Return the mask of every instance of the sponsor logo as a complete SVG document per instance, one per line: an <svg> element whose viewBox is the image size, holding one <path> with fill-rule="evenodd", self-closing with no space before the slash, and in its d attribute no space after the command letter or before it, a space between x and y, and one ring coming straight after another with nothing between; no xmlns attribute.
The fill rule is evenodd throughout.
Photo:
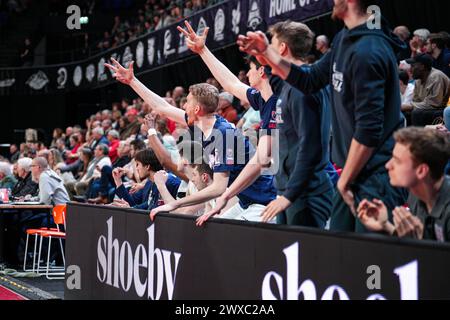
<svg viewBox="0 0 450 320"><path fill-rule="evenodd" d="M305 300L316 300L319 298L322 300L331 300L336 297L342 300L350 300L350 295L341 286L334 284L327 287L320 297L317 286L312 279L306 279L300 283L301 279L299 277L300 272L299 268L300 264L299 242L296 242L283 250L286 263L286 273L285 277L275 271L271 271L266 274L262 283L262 300L298 300L301 296ZM393 273L398 276L400 286L400 300L418 300L418 262L415 260L405 265L394 268ZM373 294L368 296L367 300L387 300L382 294ZM270 285L274 282L275 286ZM276 289L274 293L273 289Z"/></svg>
<svg viewBox="0 0 450 320"><path fill-rule="evenodd" d="M336 63L334 63L333 66L332 85L333 83L334 90L340 93L341 93L344 79L343 73L338 71L336 68Z"/></svg>
<svg viewBox="0 0 450 320"><path fill-rule="evenodd" d="M172 300L181 253L173 252L155 247L155 226L154 224L147 228L148 241L145 245L140 243L135 249L128 241L121 242L114 237L114 233L113 216L107 220L107 234L99 237L97 243L97 278L101 283L128 292L133 289L139 297L146 297L153 300L159 300L162 296L164 285L166 289L168 299Z"/></svg>

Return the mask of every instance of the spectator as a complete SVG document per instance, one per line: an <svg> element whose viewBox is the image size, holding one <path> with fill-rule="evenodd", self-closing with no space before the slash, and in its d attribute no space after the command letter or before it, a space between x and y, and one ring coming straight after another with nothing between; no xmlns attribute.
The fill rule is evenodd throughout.
<svg viewBox="0 0 450 320"><path fill-rule="evenodd" d="M411 104L402 106L402 111L412 111L411 116L412 124L418 126L430 125L436 117L442 117L442 110L446 107L450 94L450 80L444 73L432 67L433 60L431 56L427 54L421 54L413 58L406 61L408 63L412 65L413 78L416 79L413 100Z"/></svg>
<svg viewBox="0 0 450 320"><path fill-rule="evenodd" d="M445 107L444 114L444 122L446 127L449 132L450 130L450 106L446 108Z"/></svg>
<svg viewBox="0 0 450 320"><path fill-rule="evenodd" d="M30 67L33 65L34 57L34 53L33 48L31 42L29 38L26 38L24 41L24 46L21 52L20 56L21 62L23 67Z"/></svg>
<svg viewBox="0 0 450 320"><path fill-rule="evenodd" d="M135 108L132 108L126 112L126 118L128 123L121 133L120 136L121 140L125 140L131 136L133 135L137 135L139 133L140 129L140 124L137 118L138 112Z"/></svg>
<svg viewBox="0 0 450 320"><path fill-rule="evenodd" d="M117 160L118 156L118 149L120 142L120 138L119 140L120 135L119 135L118 131L114 130L110 130L107 135L107 138L109 142L110 146L109 153L109 157L113 163Z"/></svg>
<svg viewBox="0 0 450 320"><path fill-rule="evenodd" d="M97 146L103 144L108 146L109 144L109 142L106 136L105 135L103 128L99 127L94 129L93 128L92 133L93 141L91 142L90 147L93 150L95 150Z"/></svg>
<svg viewBox="0 0 450 320"><path fill-rule="evenodd" d="M399 71L400 86L401 100L402 106L407 105L411 105L413 98L415 85L409 82L409 76L407 72L405 71Z"/></svg>
<svg viewBox="0 0 450 320"><path fill-rule="evenodd" d="M58 150L62 157L65 162L67 158L66 153L67 150L66 149L65 139L64 138L60 138L56 140L56 149Z"/></svg>
<svg viewBox="0 0 450 320"><path fill-rule="evenodd" d="M317 51L320 52L321 56L325 55L330 49L329 46L329 42L328 37L324 35L321 35L316 38L316 46L315 46Z"/></svg>
<svg viewBox="0 0 450 320"><path fill-rule="evenodd" d="M105 135L107 135L110 129L111 131L112 127L112 121L109 119L104 119L101 124L102 129L103 128Z"/></svg>
<svg viewBox="0 0 450 320"><path fill-rule="evenodd" d="M31 158L20 158L17 163L17 170L18 182L14 187L12 191L12 196L17 197L23 197L29 194L33 196L38 196L38 184L32 180L31 170L32 160Z"/></svg>
<svg viewBox="0 0 450 320"><path fill-rule="evenodd" d="M69 139L70 143L70 151L66 151L66 155L65 153L66 159L66 163L69 164L70 164L74 162L78 159L78 149L80 148L81 144L77 135L73 134L74 135L71 135Z"/></svg>
<svg viewBox="0 0 450 320"><path fill-rule="evenodd" d="M114 110L112 114L112 126L111 124L112 129L119 131L119 120L121 119L122 115L121 111L117 110Z"/></svg>
<svg viewBox="0 0 450 320"><path fill-rule="evenodd" d="M130 155L130 144L125 141L120 141L117 150L117 156L116 161L113 162L113 167L123 167L128 164L131 160Z"/></svg>
<svg viewBox="0 0 450 320"><path fill-rule="evenodd" d="M412 55L410 56L413 58L418 55L424 53L426 53L426 42L428 38L430 35L430 31L426 29L419 29L415 31L414 30L413 37L410 41L410 47Z"/></svg>
<svg viewBox="0 0 450 320"><path fill-rule="evenodd" d="M63 163L63 160L61 155L57 149L56 149L53 148L48 151L48 156L47 156L49 168L52 170L56 171L57 168L59 164Z"/></svg>
<svg viewBox="0 0 450 320"><path fill-rule="evenodd" d="M394 29L394 34L398 36L405 44L408 44L410 40L411 33L407 27L405 26L399 26ZM411 58L411 48L409 46L405 46L405 48L401 50L397 53L397 60L400 61L405 60Z"/></svg>
<svg viewBox="0 0 450 320"><path fill-rule="evenodd" d="M73 132L73 127L69 126L70 127L67 127L65 131L66 147L69 148L70 146L70 137L72 136Z"/></svg>
<svg viewBox="0 0 450 320"><path fill-rule="evenodd" d="M240 70L238 74L238 77L239 81L247 85L249 85L249 81L247 75L247 71L243 70Z"/></svg>
<svg viewBox="0 0 450 320"><path fill-rule="evenodd" d="M112 164L110 158L108 157L109 149L107 145L103 144L99 144L94 151L94 157L89 164L86 172L80 180L75 184L74 188L78 196L85 196L91 182L91 180L101 178L101 169L105 166L111 166Z"/></svg>
<svg viewBox="0 0 450 320"><path fill-rule="evenodd" d="M450 77L450 50L446 48L445 40L441 34L431 34L426 43L426 49L427 53L433 57L433 67L441 71L449 77Z"/></svg>
<svg viewBox="0 0 450 320"><path fill-rule="evenodd" d="M415 84L415 80L413 78L412 72L412 68L410 64L406 63L406 60L402 60L399 65L399 71L405 71L408 75L409 83Z"/></svg>
<svg viewBox="0 0 450 320"><path fill-rule="evenodd" d="M160 205L160 194L156 184L154 182L155 173L163 169L154 152L150 148L137 153L135 157L137 171L141 180L147 179L145 186L142 190L130 195L126 190L122 182L122 177L125 173L125 171L118 168L114 169L113 175L116 186L116 194L122 200L117 200L112 204L121 207L131 207L144 210L152 210ZM172 196L175 197L181 181L176 177L170 174L166 182L166 186Z"/></svg>
<svg viewBox="0 0 450 320"><path fill-rule="evenodd" d="M185 6L183 10L183 17L188 17L192 15L193 13L193 5L192 0L188 0L185 2Z"/></svg>
<svg viewBox="0 0 450 320"><path fill-rule="evenodd" d="M12 190L16 184L17 180L12 173L12 165L6 162L0 162L0 189L4 188Z"/></svg>
<svg viewBox="0 0 450 320"><path fill-rule="evenodd" d="M51 149L53 147L56 147L56 144L58 139L63 137L63 130L61 128L57 128L53 130L52 141L50 145Z"/></svg>
<svg viewBox="0 0 450 320"><path fill-rule="evenodd" d="M33 181L38 182L39 186L39 196L36 198L31 198L31 200L37 200L43 204L52 205L65 204L70 201L69 196L61 178L52 170L48 168L48 163L45 158L39 157L32 160L31 170Z"/></svg>
<svg viewBox="0 0 450 320"><path fill-rule="evenodd" d="M11 144L10 147L10 158L9 158L11 162L12 163L16 162L19 158L20 156L20 152L16 144Z"/></svg>
<svg viewBox="0 0 450 320"><path fill-rule="evenodd" d="M386 232L391 235L395 234L400 237L408 237L420 239L436 240L440 242L450 242L450 177L444 176L444 169L450 157L450 135L436 130L410 127L399 131L394 135L396 142L392 159L386 164L392 185L409 189L410 195L408 201L409 210L404 207L396 207L393 212L393 224L388 218L388 210L381 199L372 199L362 201L358 209L358 215L360 219L369 229L380 232Z"/></svg>
<svg viewBox="0 0 450 320"><path fill-rule="evenodd" d="M245 111L244 115L241 118L236 126L241 129L245 135L249 129L250 131L251 129L256 130L259 128L259 124L261 120L260 113L254 109L252 108L250 104L246 102L241 103Z"/></svg>
<svg viewBox="0 0 450 320"><path fill-rule="evenodd" d="M233 95L227 92L223 92L219 94L219 103L217 111L219 115L226 119L227 121L236 125L238 121L237 111L236 110L233 106L232 104L234 99Z"/></svg>

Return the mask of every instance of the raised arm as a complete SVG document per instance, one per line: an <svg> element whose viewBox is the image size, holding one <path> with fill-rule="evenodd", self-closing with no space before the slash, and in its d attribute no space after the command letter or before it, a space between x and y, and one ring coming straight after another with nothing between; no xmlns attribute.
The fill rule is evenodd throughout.
<svg viewBox="0 0 450 320"><path fill-rule="evenodd" d="M187 182L189 181L188 177L182 172L178 169L177 164L174 163L170 154L161 142L156 134L148 134L148 145L154 152L162 166L167 170L171 172L177 176L181 179ZM144 119L144 123L147 130L154 128L154 119L151 115L147 115Z"/></svg>
<svg viewBox="0 0 450 320"><path fill-rule="evenodd" d="M256 57L262 65L269 65L272 69L272 73L277 76L286 81L306 94L315 93L330 83L331 57L329 52L319 61L310 68L297 66L282 58L276 50L270 46L267 37L260 31L256 32L248 32L246 36L239 34L237 42L240 50Z"/></svg>
<svg viewBox="0 0 450 320"><path fill-rule="evenodd" d="M176 209L183 207L195 205L209 201L209 200L217 198L225 192L228 184L229 176L229 172L220 172L218 173L214 173L213 179L213 183L204 189L196 193L184 198L175 201L167 205L162 206L152 210L150 214L151 219L153 220L156 214L160 212L171 212Z"/></svg>
<svg viewBox="0 0 450 320"><path fill-rule="evenodd" d="M128 69L124 68L119 62L112 58L111 60L113 65L105 63L105 66L112 70L114 72L113 76L120 82L130 86L145 102L149 104L154 111L167 117L176 122L184 125L186 124L184 111L171 105L161 97L150 90L134 76L133 61L130 64Z"/></svg>
<svg viewBox="0 0 450 320"><path fill-rule="evenodd" d="M205 44L209 28L206 28L201 36L197 35L189 23L190 22L185 21L187 31L179 26L176 28L186 36L187 45L190 50L200 55L200 56L215 78L225 90L233 95L242 101L248 102L247 99L246 93L249 88L249 86L243 83L220 61L212 54Z"/></svg>

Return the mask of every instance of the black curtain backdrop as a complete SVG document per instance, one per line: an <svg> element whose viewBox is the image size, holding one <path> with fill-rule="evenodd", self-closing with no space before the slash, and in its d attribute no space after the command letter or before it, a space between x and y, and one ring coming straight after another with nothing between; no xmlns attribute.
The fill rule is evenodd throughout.
<svg viewBox="0 0 450 320"><path fill-rule="evenodd" d="M22 141L25 133L18 133L13 130L21 130L31 127L44 129L47 134L47 139L51 139L51 135L53 128L78 124L83 125L87 116L99 110L110 106L112 102L118 101L123 97L133 98L137 96L128 88L120 84L114 84L109 86L93 90L63 94L27 96L1 96L0 100L2 124L0 128L0 143L18 143ZM438 0L382 0L374 2L380 6L384 17L388 20L392 27L399 25L406 25L413 31L418 28L426 27L433 32L438 32L443 30L450 31L450 22L448 18L448 12L450 12L450 2ZM204 81L211 75L199 57L191 56L180 62L141 75L140 79L150 88L161 95L178 85L186 87L192 84ZM215 51L215 54L235 73L246 68L243 60L243 56L235 45ZM332 38L342 27L342 23L334 22L329 15L308 21L307 24L318 34L327 34ZM4 149L0 148L0 153L5 153Z"/></svg>

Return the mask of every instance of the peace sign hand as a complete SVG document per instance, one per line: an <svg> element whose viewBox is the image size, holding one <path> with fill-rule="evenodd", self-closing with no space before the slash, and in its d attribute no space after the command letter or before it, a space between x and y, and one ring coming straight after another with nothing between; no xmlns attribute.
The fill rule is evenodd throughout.
<svg viewBox="0 0 450 320"><path fill-rule="evenodd" d="M133 79L134 77L134 61L131 61L128 69L124 68L118 61L113 58L111 58L113 65L107 63L103 64L108 68L112 70L114 72L113 77L120 82L124 84L129 85Z"/></svg>
<svg viewBox="0 0 450 320"><path fill-rule="evenodd" d="M208 27L205 28L203 33L201 36L197 35L188 21L185 21L185 26L186 24L187 31L178 25L177 29L186 36L186 42L189 49L195 53L200 54L204 48L207 37L207 36L209 29Z"/></svg>

